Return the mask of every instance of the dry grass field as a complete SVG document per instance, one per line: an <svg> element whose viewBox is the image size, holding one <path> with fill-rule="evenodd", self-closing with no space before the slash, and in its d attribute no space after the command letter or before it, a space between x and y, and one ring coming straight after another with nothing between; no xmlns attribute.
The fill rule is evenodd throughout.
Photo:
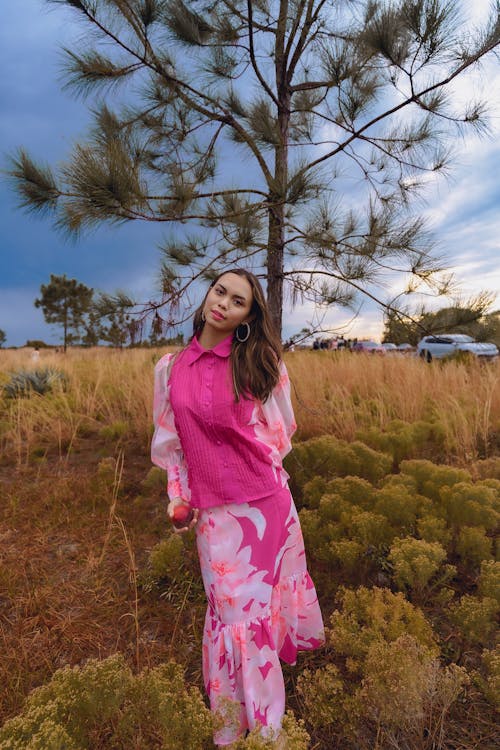
<svg viewBox="0 0 500 750"><path fill-rule="evenodd" d="M27 351L0 351L0 385L9 384L12 373L49 367L65 373L66 381L44 395L0 399L0 684L0 724L20 711L30 690L47 682L58 668L121 652L135 672L174 658L186 668L186 679L201 689L200 644L204 610L192 539L184 540L182 576L172 575L168 588L147 585L151 551L168 534L162 476L151 470L149 455L153 367L162 352L151 350L70 350L66 355L43 351L36 365ZM435 442L409 458L425 458L469 470L473 476L497 476L500 453L500 366L470 362L424 363L414 358L329 352L297 351L286 355L298 425L295 444L326 434L350 442L372 430L382 434L399 422L433 424L441 435L437 455ZM288 696L295 712L304 711L293 670L287 670ZM471 741L453 747L483 749L495 746L489 718L475 718L485 721L482 746ZM321 665L323 657L304 657L298 666ZM312 748L341 747L324 744L319 733ZM325 601L325 615L334 609ZM494 468L489 475L483 469L491 464Z"/></svg>

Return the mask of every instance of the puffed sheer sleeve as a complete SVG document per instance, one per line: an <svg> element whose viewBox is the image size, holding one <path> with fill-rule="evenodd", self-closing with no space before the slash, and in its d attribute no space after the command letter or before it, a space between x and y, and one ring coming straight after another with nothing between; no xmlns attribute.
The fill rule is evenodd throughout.
<svg viewBox="0 0 500 750"><path fill-rule="evenodd" d="M285 363L280 362L280 379L268 399L262 403L261 410L268 428L266 441L273 449L277 450L282 460L292 449L291 439L297 428L291 401L290 382Z"/></svg>
<svg viewBox="0 0 500 750"><path fill-rule="evenodd" d="M151 445L151 458L153 463L166 470L168 478L167 491L169 498L180 497L186 502L190 502L190 490L188 485L187 468L182 448L175 424L173 411L171 406L169 394L170 388L168 381L174 355L168 354L159 360L155 367L154 378L154 393L153 408L154 432Z"/></svg>

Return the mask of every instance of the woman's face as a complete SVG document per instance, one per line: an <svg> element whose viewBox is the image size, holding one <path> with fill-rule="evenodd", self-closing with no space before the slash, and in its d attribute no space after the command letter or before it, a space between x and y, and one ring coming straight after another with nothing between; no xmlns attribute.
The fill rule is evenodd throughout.
<svg viewBox="0 0 500 750"><path fill-rule="evenodd" d="M205 317L205 325L213 328L219 332L232 333L242 323L248 321L253 300L253 294L251 286L246 278L233 273L229 272L222 276L210 289L205 300L203 310Z"/></svg>

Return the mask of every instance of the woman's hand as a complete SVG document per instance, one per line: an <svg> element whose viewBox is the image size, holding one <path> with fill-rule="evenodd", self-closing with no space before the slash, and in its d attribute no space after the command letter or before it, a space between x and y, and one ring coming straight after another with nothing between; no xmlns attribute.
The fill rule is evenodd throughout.
<svg viewBox="0 0 500 750"><path fill-rule="evenodd" d="M195 526L198 520L199 510L193 508L181 498L177 497L169 501L167 509L167 514L172 522L173 528L175 533L185 533Z"/></svg>

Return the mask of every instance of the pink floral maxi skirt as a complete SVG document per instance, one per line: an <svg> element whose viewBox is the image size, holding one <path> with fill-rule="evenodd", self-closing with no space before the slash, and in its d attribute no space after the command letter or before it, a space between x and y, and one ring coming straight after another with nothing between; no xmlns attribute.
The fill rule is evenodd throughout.
<svg viewBox="0 0 500 750"><path fill-rule="evenodd" d="M208 602L203 639L203 676L212 711L226 713L228 698L237 708L237 721L228 723L216 733L215 740L218 745L229 744L248 728L252 729L257 723L279 732L285 704L285 691L280 659L295 664L297 651L318 648L324 641L323 623L314 585L307 571L303 539L297 512L287 487L272 497L250 503L224 505L201 510L197 527L197 542L202 575Z"/></svg>

